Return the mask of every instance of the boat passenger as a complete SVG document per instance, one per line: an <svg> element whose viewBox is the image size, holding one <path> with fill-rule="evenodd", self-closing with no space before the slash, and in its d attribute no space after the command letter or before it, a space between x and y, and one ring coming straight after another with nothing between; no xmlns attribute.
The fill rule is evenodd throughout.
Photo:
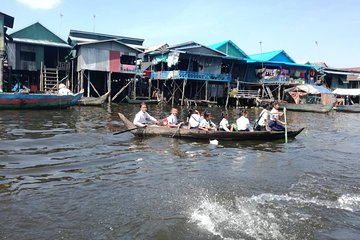
<svg viewBox="0 0 360 240"><path fill-rule="evenodd" d="M178 111L176 108L172 108L171 111L171 115L167 117L165 122L167 123L165 125L172 128L178 127L181 125L179 124L178 123L177 117Z"/></svg>
<svg viewBox="0 0 360 240"><path fill-rule="evenodd" d="M240 131L253 131L252 126L251 128L250 123L248 117L248 112L247 110L243 110L241 116L241 117L236 120L237 130Z"/></svg>
<svg viewBox="0 0 360 240"><path fill-rule="evenodd" d="M198 128L201 130L207 131L212 130L216 130L216 124L214 124L211 120L211 113L205 112L204 113L204 119L202 119L200 123Z"/></svg>
<svg viewBox="0 0 360 240"><path fill-rule="evenodd" d="M58 94L61 95L71 95L73 94L70 89L67 88L65 84L61 83L60 85L59 83L59 89Z"/></svg>
<svg viewBox="0 0 360 240"><path fill-rule="evenodd" d="M145 103L141 103L140 106L140 111L136 114L133 122L135 126L140 127L146 127L148 126L148 122L153 122L157 124L159 124L159 122L158 120L147 113L147 106Z"/></svg>
<svg viewBox="0 0 360 240"><path fill-rule="evenodd" d="M229 117L228 113L226 112L222 112L222 119L219 125L219 130L221 131L232 132L233 130L233 125L230 125L228 121Z"/></svg>
<svg viewBox="0 0 360 240"><path fill-rule="evenodd" d="M192 114L190 115L189 119L188 123L189 122L188 128L191 129L198 128L200 123L200 118L201 118L200 114L198 110L194 110Z"/></svg>
<svg viewBox="0 0 360 240"><path fill-rule="evenodd" d="M14 87L12 89L13 92L24 93L29 93L30 91L30 89L23 84L24 83L19 82L17 83L16 83Z"/></svg>
<svg viewBox="0 0 360 240"><path fill-rule="evenodd" d="M279 107L279 103L277 102L275 102L273 107L271 111L270 112L270 116L269 127L274 131L284 131L285 129L285 127L283 125L287 124L286 123L279 120L279 117L283 116L283 112L280 112L278 111Z"/></svg>
<svg viewBox="0 0 360 240"><path fill-rule="evenodd" d="M259 118L255 127L255 130L260 131L266 131L267 129L268 124L270 119L270 105L268 104L266 104L263 109L259 116Z"/></svg>

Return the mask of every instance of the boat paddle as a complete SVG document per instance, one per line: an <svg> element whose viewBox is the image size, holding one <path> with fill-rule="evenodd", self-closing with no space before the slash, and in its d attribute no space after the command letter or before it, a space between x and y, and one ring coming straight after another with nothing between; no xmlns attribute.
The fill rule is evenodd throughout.
<svg viewBox="0 0 360 240"><path fill-rule="evenodd" d="M137 127L133 128L128 129L113 133L113 135L116 135L127 132L137 129L139 128Z"/></svg>
<svg viewBox="0 0 360 240"><path fill-rule="evenodd" d="M288 143L287 126L287 122L286 113L286 108L285 106L283 111L284 113L284 117L285 127L284 125L285 129L285 143Z"/></svg>

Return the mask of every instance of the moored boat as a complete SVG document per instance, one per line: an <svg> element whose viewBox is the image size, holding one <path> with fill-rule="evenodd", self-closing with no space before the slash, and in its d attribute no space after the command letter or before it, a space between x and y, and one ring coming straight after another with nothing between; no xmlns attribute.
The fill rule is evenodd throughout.
<svg viewBox="0 0 360 240"><path fill-rule="evenodd" d="M150 104L157 104L160 102L156 99L130 99L127 95L125 98L129 104L139 104L143 103Z"/></svg>
<svg viewBox="0 0 360 240"><path fill-rule="evenodd" d="M334 110L338 111L339 112L345 112L360 113L360 104L356 104L352 105L339 105L335 107L334 106Z"/></svg>
<svg viewBox="0 0 360 240"><path fill-rule="evenodd" d="M176 128L161 127L153 126L155 127L138 128L121 113L118 113L119 117L124 123L125 127L130 130L135 136L144 137L151 137L158 136L179 138L183 138L205 140L213 139L231 141L247 140L262 141L269 141L281 139L284 139L284 132L274 131L265 131L243 132L235 132L213 131L206 132L201 130L196 129ZM288 130L287 134L289 139L294 138L305 128L299 128L301 129Z"/></svg>
<svg viewBox="0 0 360 240"><path fill-rule="evenodd" d="M287 110L292 111L309 112L326 113L332 110L336 102L335 96L333 95L331 91L326 88L322 86L318 86L306 84L302 84L285 90L284 92L290 95L292 102L280 102L279 105L282 110L285 106Z"/></svg>
<svg viewBox="0 0 360 240"><path fill-rule="evenodd" d="M43 93L0 93L0 109L53 109L66 108L70 106L75 105L83 95L83 91L76 94L67 95L63 95Z"/></svg>
<svg viewBox="0 0 360 240"><path fill-rule="evenodd" d="M337 101L337 105L333 108L337 111L340 112L346 112L359 113L360 111L360 103L354 103L355 99L357 99L357 102L360 102L360 90L359 88L351 89L338 88L333 91L333 93L338 97Z"/></svg>
<svg viewBox="0 0 360 240"><path fill-rule="evenodd" d="M78 102L79 105L86 106L99 106L103 104L106 100L110 93L110 91L99 97L82 97Z"/></svg>

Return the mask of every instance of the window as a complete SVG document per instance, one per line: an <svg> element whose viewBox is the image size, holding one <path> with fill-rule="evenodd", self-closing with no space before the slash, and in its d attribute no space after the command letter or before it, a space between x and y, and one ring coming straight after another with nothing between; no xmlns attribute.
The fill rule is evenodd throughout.
<svg viewBox="0 0 360 240"><path fill-rule="evenodd" d="M35 52L20 51L20 60L25 61L30 61L35 62L36 60L36 56Z"/></svg>

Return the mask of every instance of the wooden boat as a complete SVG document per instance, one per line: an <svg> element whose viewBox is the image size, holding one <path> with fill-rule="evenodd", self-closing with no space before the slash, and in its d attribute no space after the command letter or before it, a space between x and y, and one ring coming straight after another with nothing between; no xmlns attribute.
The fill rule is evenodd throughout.
<svg viewBox="0 0 360 240"><path fill-rule="evenodd" d="M66 108L70 106L75 105L83 95L83 91L76 94L67 95L63 95L43 93L0 93L0 109L53 109Z"/></svg>
<svg viewBox="0 0 360 240"><path fill-rule="evenodd" d="M294 102L295 103L283 102L279 103L280 108L286 107L287 110L292 111L309 112L326 113L330 111L334 106L336 102L336 99L333 93L325 87L306 84L301 84L303 85L298 85L284 90L284 92L290 95Z"/></svg>
<svg viewBox="0 0 360 240"><path fill-rule="evenodd" d="M338 112L347 112L356 113L360 113L360 104L355 104L353 105L339 105L333 108Z"/></svg>
<svg viewBox="0 0 360 240"><path fill-rule="evenodd" d="M127 95L125 98L129 104L139 104L143 103L150 104L158 104L159 102L158 100L154 99L147 99L149 98L143 99L139 99L141 98L135 99L130 99Z"/></svg>
<svg viewBox="0 0 360 240"><path fill-rule="evenodd" d="M119 117L124 123L127 129L134 129L130 131L136 136L143 137L149 137L158 136L180 138L207 140L212 139L232 141L245 140L266 141L270 141L280 139L284 139L284 132L272 131L265 131L243 132L232 132L216 131L206 132L201 130L195 129L176 128L160 127L156 127L138 128L122 114L118 113ZM288 139L295 138L304 128L293 130L288 130Z"/></svg>
<svg viewBox="0 0 360 240"><path fill-rule="evenodd" d="M332 110L334 104L329 105L317 104L299 104L282 102L278 104L281 110L282 109L285 107L286 107L286 109L290 111L309 112L326 113Z"/></svg>
<svg viewBox="0 0 360 240"><path fill-rule="evenodd" d="M98 106L103 104L106 100L110 93L110 91L99 97L83 97L78 101L78 105L89 106Z"/></svg>

